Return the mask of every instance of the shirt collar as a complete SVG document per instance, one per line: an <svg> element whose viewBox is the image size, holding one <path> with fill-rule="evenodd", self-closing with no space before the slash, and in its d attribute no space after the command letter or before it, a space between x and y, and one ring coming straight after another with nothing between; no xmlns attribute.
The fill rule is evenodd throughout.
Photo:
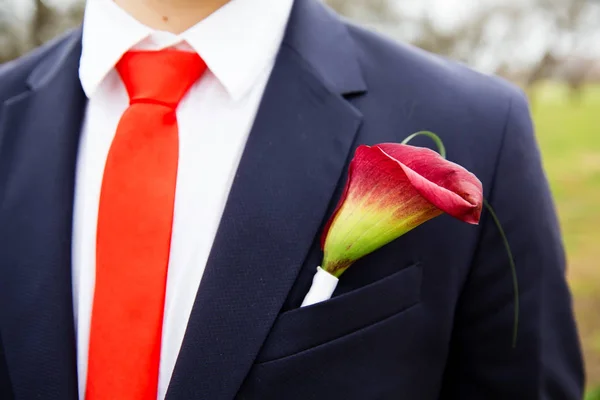
<svg viewBox="0 0 600 400"><path fill-rule="evenodd" d="M251 88L263 71L271 65L277 53L282 40L294 0L232 0L209 16L180 35L154 31L136 20L110 0L88 0L86 7L83 28L82 51L79 74L82 86L87 96L91 97L107 75L126 52L143 44L146 49L149 43L142 43L149 39L155 39L152 47L156 50L184 43L200 55L213 73L234 100L241 98Z"/></svg>

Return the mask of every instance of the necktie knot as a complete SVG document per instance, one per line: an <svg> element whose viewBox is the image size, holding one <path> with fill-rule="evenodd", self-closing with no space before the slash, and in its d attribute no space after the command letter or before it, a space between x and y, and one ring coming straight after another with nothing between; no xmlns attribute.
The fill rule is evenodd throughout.
<svg viewBox="0 0 600 400"><path fill-rule="evenodd" d="M125 54L118 63L116 68L121 77L129 95L131 104L140 103L157 103L175 109L181 100L193 84L199 79L206 69L206 65L199 55L193 53L168 49L159 51L130 51Z"/></svg>

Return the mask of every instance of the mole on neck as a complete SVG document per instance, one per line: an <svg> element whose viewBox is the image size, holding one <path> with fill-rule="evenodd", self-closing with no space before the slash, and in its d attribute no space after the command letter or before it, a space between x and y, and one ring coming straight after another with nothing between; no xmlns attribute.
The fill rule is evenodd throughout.
<svg viewBox="0 0 600 400"><path fill-rule="evenodd" d="M154 29L166 31L178 34L186 30L207 17L224 5L230 0L112 0L120 7L140 22Z"/></svg>

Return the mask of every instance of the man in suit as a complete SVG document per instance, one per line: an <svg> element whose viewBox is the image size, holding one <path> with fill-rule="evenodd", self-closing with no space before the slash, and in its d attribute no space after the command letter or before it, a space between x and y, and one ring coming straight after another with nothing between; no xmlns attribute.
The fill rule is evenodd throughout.
<svg viewBox="0 0 600 400"><path fill-rule="evenodd" d="M83 29L76 30L0 69L0 399L117 399L220 400L243 399L576 400L582 397L583 367L567 284L561 238L524 95L509 84L409 46L400 45L344 21L317 0L200 0L192 1L88 0ZM319 236L339 197L354 150L360 144L398 142L418 130L431 130L442 136L450 158L477 175L506 232L516 263L520 295L518 341L511 346L515 304L508 260L500 234L487 212L477 228L442 215L359 261L342 276L332 299L309 307L300 307L320 259Z"/></svg>

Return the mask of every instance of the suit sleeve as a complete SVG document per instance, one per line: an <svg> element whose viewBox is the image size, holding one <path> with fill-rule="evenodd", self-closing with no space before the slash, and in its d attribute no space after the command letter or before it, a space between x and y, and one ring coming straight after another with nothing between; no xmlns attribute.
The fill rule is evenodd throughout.
<svg viewBox="0 0 600 400"><path fill-rule="evenodd" d="M489 197L489 201L499 218L511 247L516 265L520 298L518 336L516 347L511 347L514 312L514 295L507 255L500 234L488 212L484 212L481 223L481 233L471 269L456 310L454 331L440 399L485 400L579 400L583 398L584 375L579 341L572 310L571 298L565 276L565 257L554 205L542 167L539 151L535 139L528 105L523 93L517 93L512 99Z"/></svg>

